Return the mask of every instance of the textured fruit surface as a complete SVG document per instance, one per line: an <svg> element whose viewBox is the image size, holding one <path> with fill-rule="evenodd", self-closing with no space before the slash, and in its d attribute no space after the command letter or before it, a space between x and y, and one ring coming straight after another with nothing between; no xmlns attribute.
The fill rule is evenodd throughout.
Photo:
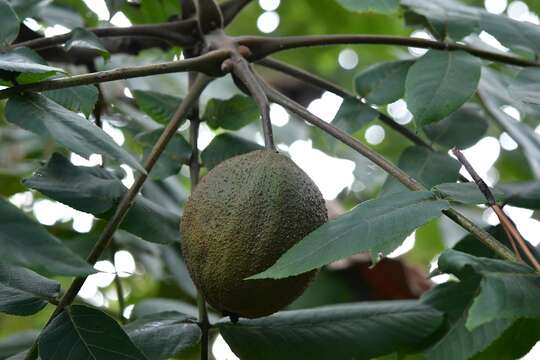
<svg viewBox="0 0 540 360"><path fill-rule="evenodd" d="M287 157L271 150L259 150L228 159L216 167L203 178L191 196L185 208L181 223L182 249L188 268L197 287L213 307L228 314L251 318L268 315L281 309L301 294L313 276L314 272L278 280L244 280L245 278L267 269L288 249L327 220L327 212L323 198L313 181L295 164Z"/></svg>

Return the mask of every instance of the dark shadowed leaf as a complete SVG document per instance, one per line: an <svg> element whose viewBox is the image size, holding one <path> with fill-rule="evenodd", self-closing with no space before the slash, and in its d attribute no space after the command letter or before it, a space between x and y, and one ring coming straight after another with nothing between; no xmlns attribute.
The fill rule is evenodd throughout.
<svg viewBox="0 0 540 360"><path fill-rule="evenodd" d="M379 105L391 103L396 101L403 97L405 90L405 82L408 70L414 64L414 60L400 60L372 65L360 73L355 78L355 86L356 92L370 103Z"/></svg>
<svg viewBox="0 0 540 360"><path fill-rule="evenodd" d="M231 130L238 130L243 127L256 120L260 117L259 110L254 100L250 97L237 94L229 99L225 100L215 98L210 100L206 107L202 121L206 121L211 128L220 128Z"/></svg>
<svg viewBox="0 0 540 360"><path fill-rule="evenodd" d="M31 330L31 331L18 332L13 335L6 337L0 339L0 358L5 359L26 349L31 347L33 343L37 338L40 332Z"/></svg>
<svg viewBox="0 0 540 360"><path fill-rule="evenodd" d="M480 78L481 64L479 60L473 56L461 51L442 51L430 50L416 62L409 70L406 81L405 99L409 109L415 117L415 121L419 127L442 119L462 106L475 92Z"/></svg>
<svg viewBox="0 0 540 360"><path fill-rule="evenodd" d="M399 193L372 200L365 201L350 211L323 225L311 233L281 256L275 264L264 272L254 275L249 279L276 278L282 278L302 273L318 268L331 262L364 251L369 251L374 259L381 254L388 254L401 244L405 237L418 227L439 216L442 210L449 206L448 202L443 200L436 200L431 192L415 192L405 191Z"/></svg>
<svg viewBox="0 0 540 360"><path fill-rule="evenodd" d="M191 156L191 147L181 134L176 133L169 142L149 175L154 179L163 179L178 173L183 165L187 163ZM144 150L143 158L147 159L153 147L163 132L163 127L152 131L143 133L136 137L143 146Z"/></svg>
<svg viewBox="0 0 540 360"><path fill-rule="evenodd" d="M392 14L396 12L399 8L399 0L337 0L343 7L351 11L364 12L372 12Z"/></svg>
<svg viewBox="0 0 540 360"><path fill-rule="evenodd" d="M519 50L526 50L535 54L540 52L540 26L524 21L517 21L505 16L499 16L485 12L483 12L481 16L481 28L493 36L503 45L509 48Z"/></svg>
<svg viewBox="0 0 540 360"><path fill-rule="evenodd" d="M136 102L139 108L153 119L162 124L167 124L170 120L178 107L182 99L174 96L153 91L135 90L133 92Z"/></svg>
<svg viewBox="0 0 540 360"><path fill-rule="evenodd" d="M398 165L402 170L422 183L425 187L429 188L442 183L453 182L457 181L460 165L457 161L446 154L432 151L424 147L417 146L413 146L404 150L399 159ZM387 194L407 190L404 186L393 177L389 177L383 186L383 193Z"/></svg>
<svg viewBox="0 0 540 360"><path fill-rule="evenodd" d="M113 139L101 129L75 113L70 111L44 96L36 94L20 95L10 98L6 107L6 116L7 120L25 129L42 136L51 137L57 142L72 151L86 158L95 153L124 162L142 172L146 171L131 154L115 143Z"/></svg>
<svg viewBox="0 0 540 360"><path fill-rule="evenodd" d="M161 254L164 264L170 275L172 281L187 295L195 300L197 296L197 291L191 278L185 262L180 254L179 247L171 245L161 249Z"/></svg>
<svg viewBox="0 0 540 360"><path fill-rule="evenodd" d="M531 182L512 183L504 184L500 184L496 187L505 193L507 203L515 206L533 209L540 209L540 182L536 181L529 181Z"/></svg>
<svg viewBox="0 0 540 360"><path fill-rule="evenodd" d="M2 260L11 264L27 267L48 273L63 275L86 275L95 272L91 266L78 256L66 247L58 240L50 235L43 226L27 217L24 213L6 200L0 197L0 241L0 247L4 254L9 254L9 256L3 256Z"/></svg>
<svg viewBox="0 0 540 360"><path fill-rule="evenodd" d="M64 71L63 69L49 66L46 63L40 56L31 49L22 47L4 53L0 53L0 69L8 72L1 74L2 78L12 81L15 80L19 83L28 83L42 80Z"/></svg>
<svg viewBox="0 0 540 360"><path fill-rule="evenodd" d="M243 360L255 359L260 360L271 359L320 360L371 359L378 356L412 348L419 345L441 325L442 317L439 312L428 306L412 301L389 301L339 305L303 310L281 312L264 318L253 320L241 320L236 324L223 321L217 324L221 333L234 352Z"/></svg>
<svg viewBox="0 0 540 360"><path fill-rule="evenodd" d="M160 298L149 298L151 299L146 299L136 304L133 310L132 315L132 319L137 319L150 316L156 314L166 312L176 312L180 313L185 314L194 318L198 316L198 311L197 307L191 304L183 302L179 300Z"/></svg>
<svg viewBox="0 0 540 360"><path fill-rule="evenodd" d="M457 202L464 204L483 204L487 203L486 198L475 183L471 182L467 183L445 183L434 186L432 190L440 197L446 200ZM505 199L505 193L498 189L490 188L491 191L497 201L501 201Z"/></svg>
<svg viewBox="0 0 540 360"><path fill-rule="evenodd" d="M362 128L364 125L378 117L378 112L366 104L362 103L359 99L353 98L345 98L332 122L333 125L350 134L353 134Z"/></svg>
<svg viewBox="0 0 540 360"><path fill-rule="evenodd" d="M249 141L230 133L225 133L216 136L208 146L202 151L201 156L204 166L209 170L210 170L223 161L234 156L261 149L264 147L256 143Z"/></svg>
<svg viewBox="0 0 540 360"><path fill-rule="evenodd" d="M462 149L468 148L473 145L484 136L489 126L484 114L479 106L474 104L466 104L449 116L438 122L429 124L423 127L425 133L430 140L449 149L455 147Z"/></svg>
<svg viewBox="0 0 540 360"><path fill-rule="evenodd" d="M40 275L22 267L16 266L10 266L5 263L0 263L0 312L16 315L30 315L39 311L48 304L48 300L58 296L60 289L60 285L57 281L50 280Z"/></svg>
<svg viewBox="0 0 540 360"><path fill-rule="evenodd" d="M99 38L92 32L84 28L79 27L72 30L70 39L66 42L65 46L68 51L74 48L82 48L96 51L107 60L110 56L110 52L104 47Z"/></svg>
<svg viewBox="0 0 540 360"><path fill-rule="evenodd" d="M534 107L540 108L540 70L533 68L528 69L524 69L518 73L512 84L508 90L511 96L516 100Z"/></svg>
<svg viewBox="0 0 540 360"><path fill-rule="evenodd" d="M43 331L39 339L39 356L44 360L81 359L110 360L114 359L123 360L143 360L147 359L133 343L128 336L115 320L100 310L80 305L73 305L68 307L49 324Z"/></svg>
<svg viewBox="0 0 540 360"><path fill-rule="evenodd" d="M92 213L98 217L108 219L112 216L115 206L126 191L122 183L109 172L101 167L76 167L67 159L59 154L54 154L48 163L31 177L23 181L29 187L39 191L49 197L81 211ZM171 243L179 241L179 216L166 208L155 203L140 195L136 197L134 205L128 212L120 227L148 241L159 243Z"/></svg>
<svg viewBox="0 0 540 360"><path fill-rule="evenodd" d="M0 45L3 47L8 45L12 43L18 35L20 23L19 19L15 12L10 5L6 0L0 0L0 22L2 25L0 28Z"/></svg>
<svg viewBox="0 0 540 360"><path fill-rule="evenodd" d="M480 291L476 296L468 312L466 327L471 330L488 323L499 320L515 320L521 318L540 318L540 310L536 305L535 301L540 295L540 276L529 266L494 259L474 257L468 254L452 250L448 250L441 255L439 262L439 267L442 271L454 274L460 278L469 277L471 271L481 277Z"/></svg>
<svg viewBox="0 0 540 360"><path fill-rule="evenodd" d="M201 335L201 331L196 321L196 319L174 311L168 311L154 314L142 317L130 323L124 327L126 332L133 342L146 356L150 360L165 360L179 355L184 351L193 347L199 343Z"/></svg>
<svg viewBox="0 0 540 360"><path fill-rule="evenodd" d="M79 86L43 92L44 95L68 109L74 112L81 112L88 118L92 112L98 99L98 89L93 85L83 85Z"/></svg>

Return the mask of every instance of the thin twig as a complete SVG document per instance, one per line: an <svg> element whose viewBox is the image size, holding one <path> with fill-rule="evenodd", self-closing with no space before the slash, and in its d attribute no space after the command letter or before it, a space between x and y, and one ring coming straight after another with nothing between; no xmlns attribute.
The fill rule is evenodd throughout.
<svg viewBox="0 0 540 360"><path fill-rule="evenodd" d="M167 126L154 146L145 162L144 166L146 173L139 174L131 188L127 191L120 201L113 215L108 222L105 228L87 258L87 262L94 265L99 258L108 247L115 232L121 224L125 217L128 211L134 203L135 199L145 182L149 174L165 148L180 126L185 122L186 116L192 107L198 100L200 95L207 85L212 80L208 77L201 74L198 78L194 85L181 103ZM59 314L63 311L64 308L72 303L86 280L86 276L76 278L61 299L59 304L51 316L47 324ZM37 341L27 355L26 360L35 360L37 356Z"/></svg>
<svg viewBox="0 0 540 360"><path fill-rule="evenodd" d="M140 25L136 25L128 27L116 27L94 28L86 29L92 32L98 37L112 37L141 36L160 38L172 41L177 45L186 46L194 44L197 39L191 38L192 29L197 26L195 20L189 19L160 24ZM13 44L11 48L24 47L31 48L35 50L39 50L56 46L61 45L68 41L72 37L72 32L54 36L35 39Z"/></svg>
<svg viewBox="0 0 540 360"><path fill-rule="evenodd" d="M248 59L251 61L257 61L274 53L290 49L317 46L357 44L392 45L414 47L450 51L462 50L483 59L514 65L526 67L539 67L540 63L504 54L492 52L476 48L463 44L411 37L404 37L377 35L319 35L317 36L264 37L256 36L251 36L237 37L235 40L238 44L247 46L252 51L252 56Z"/></svg>
<svg viewBox="0 0 540 360"><path fill-rule="evenodd" d="M357 140L345 132L319 118L297 103L267 85L265 88L267 92L269 99L279 104L288 109L302 118L306 121L318 127L352 148L373 162L408 188L414 191L426 191L425 187L419 183L413 178L379 154ZM465 229L474 235L483 243L504 259L515 262L520 262L509 249L495 239L487 232L475 224L457 211L450 207L442 212Z"/></svg>
<svg viewBox="0 0 540 360"><path fill-rule="evenodd" d="M536 258L529 249L525 240L509 218L504 212L502 208L498 205L491 191L462 153L456 148L451 150L454 154L463 165L471 176L481 192L486 198L490 206L497 215L511 242L515 239L518 243L521 249L536 270L540 273L540 264Z"/></svg>
<svg viewBox="0 0 540 360"><path fill-rule="evenodd" d="M196 0L195 3L197 10L198 24L201 34L206 34L214 30L223 28L224 19L220 8L214 0Z"/></svg>
<svg viewBox="0 0 540 360"><path fill-rule="evenodd" d="M82 85L101 83L124 79L170 73L189 71L195 71L205 73L209 75L220 73L221 64L229 55L229 50L216 50L200 56L179 61L175 61L158 64L121 68L93 73L78 75L34 83L16 86L0 90L0 99L7 98L15 94L27 91L42 91L58 89Z"/></svg>
<svg viewBox="0 0 540 360"><path fill-rule="evenodd" d="M118 313L118 317L121 323L125 324L126 320L124 316L125 306L125 297L122 283L121 279L116 271L114 279L114 283L119 307ZM114 261L114 257L118 249L114 237L111 241L110 249L111 251L111 258L112 262L116 265Z"/></svg>
<svg viewBox="0 0 540 360"><path fill-rule="evenodd" d="M233 53L232 57L230 60L233 72L246 88L253 97L259 108L261 115L262 125L264 137L265 147L272 150L275 148L273 137L272 127L269 110L269 103L268 98L261 83L254 74L248 62L238 53Z"/></svg>
<svg viewBox="0 0 540 360"><path fill-rule="evenodd" d="M266 58L256 62L260 65L289 75L295 78L302 80L315 86L333 93L344 98L357 96L349 91L327 80L310 73L304 70L274 59ZM384 123L417 145L425 147L433 151L433 148L429 144L409 129L397 123L390 117L382 112L378 111L378 118Z"/></svg>
<svg viewBox="0 0 540 360"><path fill-rule="evenodd" d="M224 21L224 27L228 26L236 17L240 13L244 7L248 5L253 0L229 0L222 3L220 7L223 15Z"/></svg>

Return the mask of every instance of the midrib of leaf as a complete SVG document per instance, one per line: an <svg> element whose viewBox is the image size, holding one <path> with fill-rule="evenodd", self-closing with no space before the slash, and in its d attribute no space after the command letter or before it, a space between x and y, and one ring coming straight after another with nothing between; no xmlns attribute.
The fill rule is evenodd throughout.
<svg viewBox="0 0 540 360"><path fill-rule="evenodd" d="M72 324L74 329L84 346L87 350L92 359L97 360L97 359L82 336L77 325L74 320L72 316L71 311L68 307L65 310Z"/></svg>

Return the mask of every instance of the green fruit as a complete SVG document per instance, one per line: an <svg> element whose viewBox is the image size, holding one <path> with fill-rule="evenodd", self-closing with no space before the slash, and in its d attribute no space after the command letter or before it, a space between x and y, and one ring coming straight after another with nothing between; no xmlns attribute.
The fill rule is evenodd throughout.
<svg viewBox="0 0 540 360"><path fill-rule="evenodd" d="M282 254L327 220L327 211L321 193L311 179L287 157L271 150L258 150L226 160L209 172L201 181L187 203L181 222L182 250L194 283L210 305L228 315L252 318L269 315L289 304L303 292L314 275L315 271L284 279L243 280L248 277L263 271L275 263Z"/></svg>

